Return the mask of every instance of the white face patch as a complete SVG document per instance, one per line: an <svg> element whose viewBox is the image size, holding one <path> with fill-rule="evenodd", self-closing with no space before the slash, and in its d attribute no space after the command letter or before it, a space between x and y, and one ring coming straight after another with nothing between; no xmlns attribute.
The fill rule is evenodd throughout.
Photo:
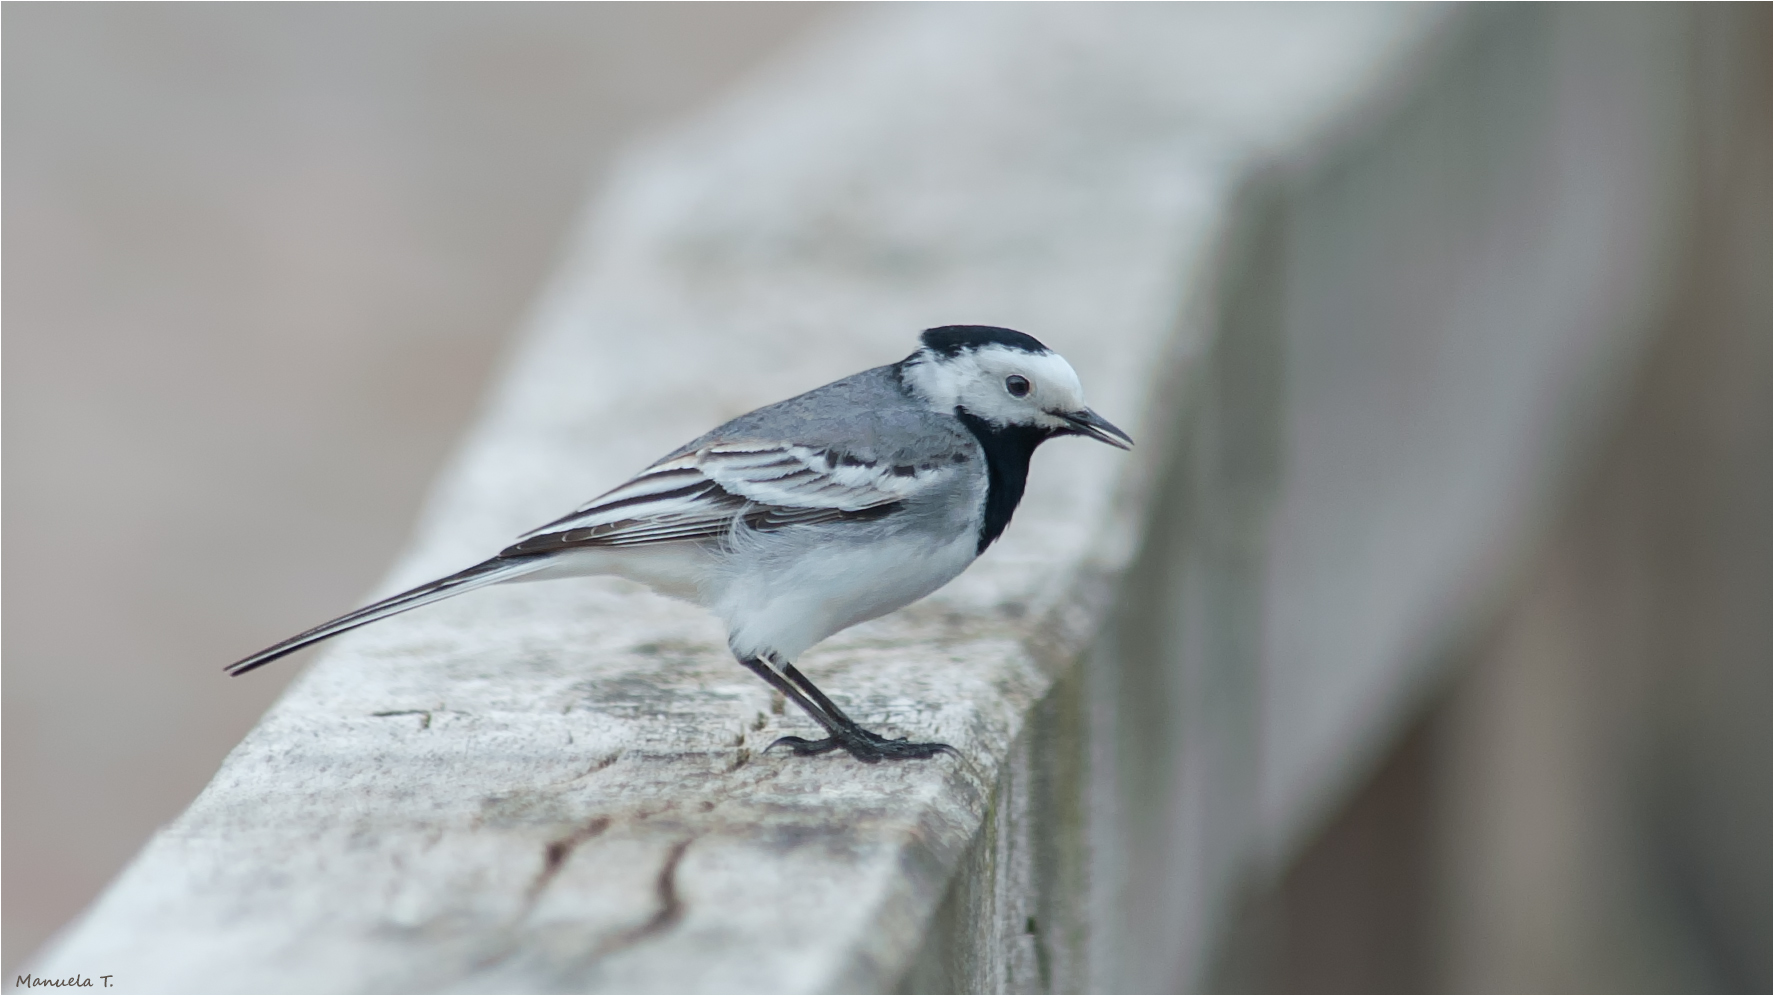
<svg viewBox="0 0 1774 996"><path fill-rule="evenodd" d="M963 351L952 357L924 349L906 369L905 378L935 411L952 412L957 406L998 425L1036 425L1059 429L1069 425L1055 413L1072 413L1086 409L1079 377L1064 358L1053 352L1034 353L994 344ZM1013 393L1011 377L1021 378L1029 388L1021 397Z"/></svg>

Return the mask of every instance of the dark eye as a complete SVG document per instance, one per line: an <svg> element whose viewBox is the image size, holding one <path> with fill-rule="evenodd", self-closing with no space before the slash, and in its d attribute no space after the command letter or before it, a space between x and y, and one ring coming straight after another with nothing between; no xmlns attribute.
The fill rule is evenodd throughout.
<svg viewBox="0 0 1774 996"><path fill-rule="evenodd" d="M1030 382L1021 375L1010 375L1005 382L1006 391L1014 397L1020 398L1026 396L1031 388Z"/></svg>

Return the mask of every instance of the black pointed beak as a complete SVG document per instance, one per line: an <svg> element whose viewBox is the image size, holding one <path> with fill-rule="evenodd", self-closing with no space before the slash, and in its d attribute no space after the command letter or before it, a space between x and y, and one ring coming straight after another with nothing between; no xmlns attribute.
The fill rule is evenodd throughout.
<svg viewBox="0 0 1774 996"><path fill-rule="evenodd" d="M1133 441L1126 433L1090 409L1086 408L1080 411L1071 413L1061 413L1060 417L1070 425L1072 432L1092 438L1124 450L1130 450L1133 446Z"/></svg>

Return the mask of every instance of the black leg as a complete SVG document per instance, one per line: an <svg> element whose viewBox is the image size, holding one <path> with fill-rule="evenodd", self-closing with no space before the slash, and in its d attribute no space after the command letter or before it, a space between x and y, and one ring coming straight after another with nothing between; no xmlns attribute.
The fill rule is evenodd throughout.
<svg viewBox="0 0 1774 996"><path fill-rule="evenodd" d="M903 738L890 740L863 728L846 714L792 664L784 664L781 676L759 661L746 664L769 681L792 698L827 729L829 736L817 742L797 737L781 737L770 746L785 744L799 754L815 754L824 753L841 747L858 760L871 763L884 759L915 759L928 758L943 752L955 753L950 745L939 743L912 743ZM799 688L782 688L790 683Z"/></svg>
<svg viewBox="0 0 1774 996"><path fill-rule="evenodd" d="M783 675L807 694L825 713L844 727L852 729L860 729L860 727L792 664L783 664Z"/></svg>
<svg viewBox="0 0 1774 996"><path fill-rule="evenodd" d="M761 677L776 691L781 692L802 709L814 722L824 726L827 733L836 733L840 725L822 710L814 705L793 685L789 684L788 679L776 674L774 669L755 657L740 657L740 661L752 674ZM781 740L777 740L777 744L781 744Z"/></svg>

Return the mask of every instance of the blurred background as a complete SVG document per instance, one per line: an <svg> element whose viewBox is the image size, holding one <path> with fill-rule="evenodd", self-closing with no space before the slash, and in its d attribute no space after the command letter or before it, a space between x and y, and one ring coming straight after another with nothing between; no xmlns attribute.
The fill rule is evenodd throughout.
<svg viewBox="0 0 1774 996"><path fill-rule="evenodd" d="M4 9L6 291L4 657L4 961L9 968L85 905L155 829L182 809L296 668L227 682L220 666L352 605L394 558L429 481L464 427L591 187L622 143L694 109L836 14L822 5L11 5ZM1660 289L1633 333L1643 340L1587 407L1596 424L1572 437L1529 537L1509 537L1510 564L1456 640L1438 645L1405 707L1271 869L1245 879L1205 979L1219 991L1592 990L1768 991L1770 984L1770 176L1768 7L1722 5L1663 10L1628 29L1658 36L1636 51L1677 52L1643 95L1686 124L1662 163L1674 220L1653 247ZM1427 95L1380 113L1332 167L1306 165L1276 193L1279 233L1257 226L1255 251L1309 264L1312 227L1341 232L1319 206L1372 174L1391 192L1412 186L1364 151L1443 141L1449 155L1506 145L1482 125L1511 113L1509 81L1558 61L1550 29L1519 12L1453 27L1399 88ZM1455 208L1407 199L1399 231L1447 233ZM1600 75L1554 86L1581 113ZM1578 30L1610 58L1607 12ZM1513 175L1489 162L1452 182ZM1401 422L1429 402L1400 390ZM1256 284L1258 302L1292 285Z"/></svg>
<svg viewBox="0 0 1774 996"><path fill-rule="evenodd" d="M1626 103L1668 101L1676 135L1660 142L1674 225L1650 245L1655 285L1634 360L1576 382L1580 392L1611 379L1597 422L1552 471L1559 483L1490 608L1441 649L1418 702L1354 788L1272 878L1250 890L1240 924L1222 944L1215 986L1258 991L1533 991L1764 992L1770 990L1770 785L1774 785L1770 640L1770 277L1770 24L1767 4L1632 10L1603 6L1562 28L1547 8L1472 25L1470 42L1427 89L1486 82L1470 68L1488 61L1514 76L1543 72L1511 36L1572 37L1613 59L1662 59ZM1576 106L1606 85L1604 72L1586 79L1566 61L1560 99ZM1676 41L1670 48L1629 42L1635 31ZM1600 172L1574 185L1578 194L1610 180ZM1340 181L1314 181L1307 198ZM1495 148L1509 137L1482 131Z"/></svg>
<svg viewBox="0 0 1774 996"><path fill-rule="evenodd" d="M4 8L5 298L4 958L9 967L89 902L155 828L181 811L297 668L236 682L220 675L223 664L348 608L377 581L401 546L429 481L476 410L480 393L609 159L626 139L693 108L822 16L821 4L578 4L574 5L8 5Z"/></svg>

